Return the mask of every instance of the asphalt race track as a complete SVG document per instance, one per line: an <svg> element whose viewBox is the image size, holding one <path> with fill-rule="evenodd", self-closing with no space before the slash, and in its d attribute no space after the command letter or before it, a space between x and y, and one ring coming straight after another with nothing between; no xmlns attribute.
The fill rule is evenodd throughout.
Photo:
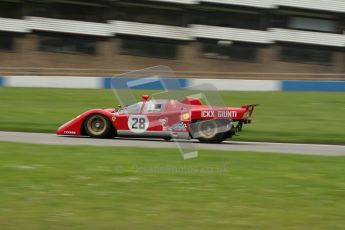
<svg viewBox="0 0 345 230"><path fill-rule="evenodd" d="M166 141L159 139L133 139L126 138L104 139L94 139L86 137L77 137L57 136L54 134L32 133L18 132L10 132L0 131L0 141L42 144L67 145L79 145L102 146L126 146L131 147L135 146L155 148L176 148L176 143L173 141ZM195 148L198 149L221 150L227 150L265 152L313 155L336 156L345 156L345 146L341 145L304 144L280 143L254 142L248 142L228 141L218 144L205 144L194 141Z"/></svg>

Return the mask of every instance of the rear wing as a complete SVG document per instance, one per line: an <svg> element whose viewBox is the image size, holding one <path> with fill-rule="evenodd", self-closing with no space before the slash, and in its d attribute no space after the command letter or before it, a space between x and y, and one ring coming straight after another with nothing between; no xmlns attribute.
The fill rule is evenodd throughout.
<svg viewBox="0 0 345 230"><path fill-rule="evenodd" d="M251 118L254 110L256 106L260 105L258 104L253 104L249 105L244 105L241 107L246 109L246 111L243 116L243 119L244 123L251 123Z"/></svg>

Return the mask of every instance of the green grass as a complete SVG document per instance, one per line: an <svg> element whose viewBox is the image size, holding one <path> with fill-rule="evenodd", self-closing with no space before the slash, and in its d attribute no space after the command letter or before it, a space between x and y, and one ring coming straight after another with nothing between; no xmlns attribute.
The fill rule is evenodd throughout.
<svg viewBox="0 0 345 230"><path fill-rule="evenodd" d="M345 93L296 92L222 92L221 94L226 104L233 106L238 106L245 104L259 103L261 105L255 109L253 124L245 126L243 131L239 136L234 138L234 140L312 143L345 144L344 120L345 108ZM54 132L58 126L69 120L79 114L89 109L94 108L114 107L118 104L111 90L62 89L12 88L0 88L0 130L47 132ZM140 91L136 94L148 93Z"/></svg>
<svg viewBox="0 0 345 230"><path fill-rule="evenodd" d="M175 149L153 149L127 148L37 145L0 142L0 225L2 230L30 229L72 229L76 230L99 229L183 229L187 230L200 229L345 229L344 211L345 205L345 157L328 157L241 152L209 151L199 151L199 157L192 160L183 161Z"/></svg>

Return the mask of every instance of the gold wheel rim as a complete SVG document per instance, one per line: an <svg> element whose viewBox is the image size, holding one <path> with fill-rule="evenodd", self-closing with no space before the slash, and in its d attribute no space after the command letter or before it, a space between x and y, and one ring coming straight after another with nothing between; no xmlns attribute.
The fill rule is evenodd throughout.
<svg viewBox="0 0 345 230"><path fill-rule="evenodd" d="M89 119L87 123L87 127L90 133L94 135L99 135L103 133L106 129L106 122L105 118L99 115L95 115Z"/></svg>

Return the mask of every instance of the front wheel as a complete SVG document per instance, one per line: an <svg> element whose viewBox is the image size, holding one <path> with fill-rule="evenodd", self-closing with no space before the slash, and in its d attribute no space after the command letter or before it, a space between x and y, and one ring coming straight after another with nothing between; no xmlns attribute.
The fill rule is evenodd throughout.
<svg viewBox="0 0 345 230"><path fill-rule="evenodd" d="M198 140L203 143L219 143L223 141L227 138L227 134L224 132L219 132L218 126L215 120L207 120L205 121L198 121L197 123L197 127L199 135Z"/></svg>
<svg viewBox="0 0 345 230"><path fill-rule="evenodd" d="M112 129L111 124L108 118L102 115L98 114L93 114L95 115L90 115L86 120L84 124L84 127L86 132L90 137L97 138L106 138L113 137L112 133Z"/></svg>

